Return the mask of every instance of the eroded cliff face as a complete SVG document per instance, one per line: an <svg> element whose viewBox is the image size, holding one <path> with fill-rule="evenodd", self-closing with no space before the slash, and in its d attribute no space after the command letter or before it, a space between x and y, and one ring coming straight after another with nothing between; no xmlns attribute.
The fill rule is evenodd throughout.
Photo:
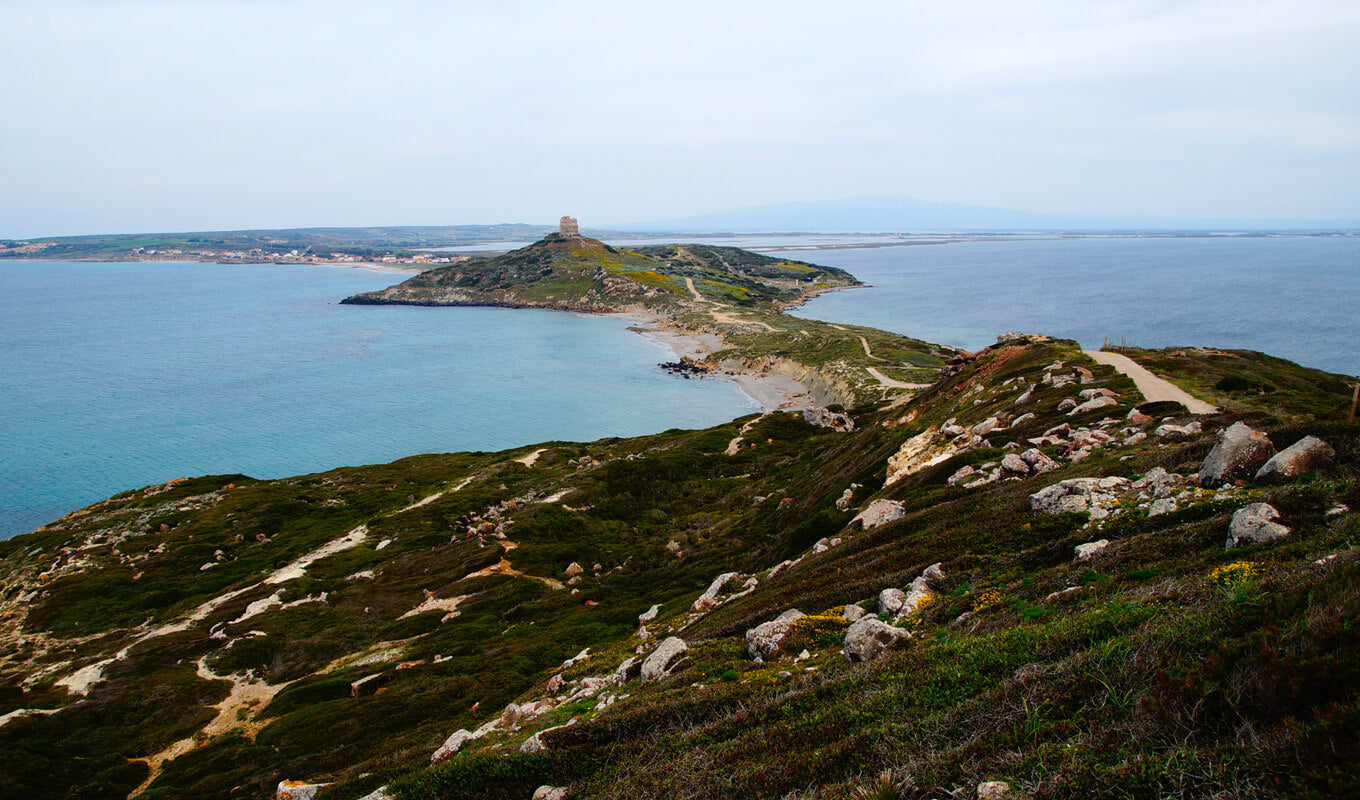
<svg viewBox="0 0 1360 800"><path fill-rule="evenodd" d="M824 407L838 405L851 410L856 406L857 393L848 380L840 376L834 367L812 367L787 358L767 356L726 359L720 362L722 369L756 375L778 375L790 378L806 386L809 394L816 403Z"/></svg>

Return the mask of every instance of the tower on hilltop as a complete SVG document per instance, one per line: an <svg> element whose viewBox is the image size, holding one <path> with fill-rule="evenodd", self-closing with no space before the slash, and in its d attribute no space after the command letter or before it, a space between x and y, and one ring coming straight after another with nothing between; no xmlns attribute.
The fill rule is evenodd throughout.
<svg viewBox="0 0 1360 800"><path fill-rule="evenodd" d="M560 220L560 233L565 236L579 236L579 230L578 221L569 215L563 215Z"/></svg>

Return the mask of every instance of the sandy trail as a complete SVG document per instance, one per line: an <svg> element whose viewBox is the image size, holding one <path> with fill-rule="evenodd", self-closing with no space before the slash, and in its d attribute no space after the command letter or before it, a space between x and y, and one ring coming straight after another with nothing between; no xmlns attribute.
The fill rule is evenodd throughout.
<svg viewBox="0 0 1360 800"><path fill-rule="evenodd" d="M698 291L692 278L686 276L685 280L686 286L694 300L705 301L705 299Z"/></svg>
<svg viewBox="0 0 1360 800"><path fill-rule="evenodd" d="M859 338L864 350L867 357L874 358L870 345L867 340L864 336L860 336Z"/></svg>
<svg viewBox="0 0 1360 800"><path fill-rule="evenodd" d="M1210 414L1217 413L1219 409L1211 404L1193 397L1182 389L1155 375L1128 357L1121 354L1104 351L1088 351L1084 353L1098 363L1110 366L1131 378L1137 388L1149 402L1170 401L1182 404L1193 414Z"/></svg>
<svg viewBox="0 0 1360 800"><path fill-rule="evenodd" d="M546 448L540 448L524 456L513 460L527 467L532 467L533 465L546 450Z"/></svg>
<svg viewBox="0 0 1360 800"><path fill-rule="evenodd" d="M736 325L754 325L759 326L770 332L776 332L778 329L763 321L751 320L739 317L733 314L714 310L710 310L709 313L713 318L717 322Z"/></svg>
<svg viewBox="0 0 1360 800"><path fill-rule="evenodd" d="M890 378L878 370L872 367L866 367L866 371L882 385L889 388L908 389L917 389L926 388L932 385L928 383L909 383Z"/></svg>

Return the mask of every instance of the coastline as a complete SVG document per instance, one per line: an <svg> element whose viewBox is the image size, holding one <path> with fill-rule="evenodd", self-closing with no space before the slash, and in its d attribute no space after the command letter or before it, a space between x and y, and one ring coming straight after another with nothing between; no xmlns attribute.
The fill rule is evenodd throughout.
<svg viewBox="0 0 1360 800"><path fill-rule="evenodd" d="M676 360L687 358L701 362L726 347L720 334L694 332L681 329L662 316L639 308L617 314L633 323L628 329L670 350ZM723 370L712 373L709 377L731 381L763 411L780 410L800 410L818 407L806 385L789 377L778 375L759 375Z"/></svg>

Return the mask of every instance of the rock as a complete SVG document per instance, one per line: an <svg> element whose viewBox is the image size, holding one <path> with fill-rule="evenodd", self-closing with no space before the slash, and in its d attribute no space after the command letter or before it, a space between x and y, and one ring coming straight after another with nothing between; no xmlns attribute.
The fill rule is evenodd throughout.
<svg viewBox="0 0 1360 800"><path fill-rule="evenodd" d="M1275 452L1274 446L1266 435L1240 422L1236 422L1221 433L1218 441L1206 458L1197 476L1199 484L1206 488L1216 488L1239 478L1251 478L1270 458Z"/></svg>
<svg viewBox="0 0 1360 800"><path fill-rule="evenodd" d="M901 640L910 637L910 633L906 631L888 624L874 617L867 616L853 623L847 632L844 643L844 654L851 663L856 663L873 661L885 650L891 647Z"/></svg>
<svg viewBox="0 0 1360 800"><path fill-rule="evenodd" d="M1071 416L1115 405L1117 405L1117 401L1111 397L1101 395L1073 407L1067 414Z"/></svg>
<svg viewBox="0 0 1360 800"><path fill-rule="evenodd" d="M1111 545L1108 539L1101 539L1094 542L1079 545L1075 546L1075 560L1080 561L1087 560Z"/></svg>
<svg viewBox="0 0 1360 800"><path fill-rule="evenodd" d="M564 573L570 578L576 577L581 575L586 571L577 562L573 562L567 566Z"/></svg>
<svg viewBox="0 0 1360 800"><path fill-rule="evenodd" d="M814 426L828 428L842 432L849 432L854 430L854 422L847 414L831 411L825 408L804 409L803 416L805 421Z"/></svg>
<svg viewBox="0 0 1360 800"><path fill-rule="evenodd" d="M1045 513L1056 514L1072 512L1087 512L1093 520L1108 516L1119 491L1130 484L1127 479L1118 477L1098 478L1078 478L1062 481L1030 495L1031 509Z"/></svg>
<svg viewBox="0 0 1360 800"><path fill-rule="evenodd" d="M641 678L644 683L663 677L667 674L677 656L688 648L686 643L678 637L669 637L662 642L643 662L641 669Z"/></svg>
<svg viewBox="0 0 1360 800"><path fill-rule="evenodd" d="M1155 428L1153 432L1155 436L1162 438L1177 437L1189 435L1190 431L1186 427L1170 423L1164 423Z"/></svg>
<svg viewBox="0 0 1360 800"><path fill-rule="evenodd" d="M546 691L550 694L556 693L562 686L564 682L564 677L560 674L554 674L549 680L546 686Z"/></svg>
<svg viewBox="0 0 1360 800"><path fill-rule="evenodd" d="M1226 547L1228 549L1246 545L1267 542L1287 535L1291 532L1289 528L1275 521L1279 518L1279 511L1267 503L1254 503L1240 509L1234 513L1230 526Z"/></svg>
<svg viewBox="0 0 1360 800"><path fill-rule="evenodd" d="M1036 391L1033 387L1022 394L1014 401L1014 405L1020 406L1034 402L1036 398Z"/></svg>
<svg viewBox="0 0 1360 800"><path fill-rule="evenodd" d="M998 417L993 416L975 425L971 429L971 433L976 436L984 436L993 431L1003 427Z"/></svg>
<svg viewBox="0 0 1360 800"><path fill-rule="evenodd" d="M1040 474L1061 468L1060 463L1045 454L1037 448L1031 448L1019 454L1019 458L1023 460L1030 468L1033 473Z"/></svg>
<svg viewBox="0 0 1360 800"><path fill-rule="evenodd" d="M843 491L842 496L835 501L835 505L838 510L844 511L848 510L854 494L853 489L848 488Z"/></svg>
<svg viewBox="0 0 1360 800"><path fill-rule="evenodd" d="M702 612L717 606L722 602L717 598L724 586L732 579L737 577L738 573L730 572L719 575L710 585L707 589L692 605L691 610L695 612Z"/></svg>
<svg viewBox="0 0 1360 800"><path fill-rule="evenodd" d="M614 675L617 681L620 685L626 683L635 675L640 671L640 662L638 658L634 657L629 657L616 668Z"/></svg>
<svg viewBox="0 0 1360 800"><path fill-rule="evenodd" d="M906 601L906 595L902 590L895 588L888 588L881 591L878 598L878 612L881 614L887 614L896 615L902 608Z"/></svg>
<svg viewBox="0 0 1360 800"><path fill-rule="evenodd" d="M1335 516L1349 512L1351 510L1349 506L1341 503L1335 503L1325 512L1325 516Z"/></svg>
<svg viewBox="0 0 1360 800"><path fill-rule="evenodd" d="M1010 426L1012 429L1023 425L1038 418L1032 413L1025 413L1012 421Z"/></svg>
<svg viewBox="0 0 1360 800"><path fill-rule="evenodd" d="M780 614L776 619L759 625L746 631L745 637L748 643L748 651L753 659L768 660L778 652L784 640L792 629L795 620L805 615L798 609L790 609Z"/></svg>
<svg viewBox="0 0 1360 800"><path fill-rule="evenodd" d="M1008 783L1001 781L988 781L979 784L977 790L978 800L1002 800L1011 794L1011 788Z"/></svg>
<svg viewBox="0 0 1360 800"><path fill-rule="evenodd" d="M948 424L940 429L932 427L904 442L899 449L888 461L888 475L885 485L891 485L902 478L945 460L960 450L964 445L952 442L945 444L941 435L947 430L955 430L959 432L946 435L957 436L964 434L962 430Z"/></svg>
<svg viewBox="0 0 1360 800"><path fill-rule="evenodd" d="M1059 411L1068 411L1077 407L1077 401L1073 398L1069 397L1064 399L1058 404L1057 409Z"/></svg>
<svg viewBox="0 0 1360 800"><path fill-rule="evenodd" d="M966 465L958 470L947 479L948 485L955 485L961 482L966 481L976 476L983 474L970 465Z"/></svg>
<svg viewBox="0 0 1360 800"><path fill-rule="evenodd" d="M1169 498L1159 498L1153 501L1148 509L1148 516L1152 517L1167 513L1170 513L1178 510L1178 505L1175 499Z"/></svg>
<svg viewBox="0 0 1360 800"><path fill-rule="evenodd" d="M312 800L320 789L331 784L327 783L308 783L301 781L283 780L276 787L276 800Z"/></svg>
<svg viewBox="0 0 1360 800"><path fill-rule="evenodd" d="M659 605L654 605L638 617L639 623L645 624L656 618L659 611Z"/></svg>
<svg viewBox="0 0 1360 800"><path fill-rule="evenodd" d="M1154 421L1152 417L1144 413L1137 408L1134 408L1128 413L1127 418L1132 424L1142 426Z"/></svg>
<svg viewBox="0 0 1360 800"><path fill-rule="evenodd" d="M460 729L451 735L431 757L431 765L437 765L442 764L454 756L467 742L478 738L475 734L465 729Z"/></svg>
<svg viewBox="0 0 1360 800"><path fill-rule="evenodd" d="M1122 441L1121 444L1126 447L1134 445L1147 439L1148 437L1147 433L1140 431L1129 436Z"/></svg>
<svg viewBox="0 0 1360 800"><path fill-rule="evenodd" d="M1310 435L1271 457L1255 474L1255 483L1266 485L1290 481L1305 473L1329 465L1335 457L1335 450L1323 440Z"/></svg>
<svg viewBox="0 0 1360 800"><path fill-rule="evenodd" d="M847 621L854 622L862 618L867 613L863 608L856 604L848 604L843 608L842 615Z"/></svg>
<svg viewBox="0 0 1360 800"><path fill-rule="evenodd" d="M1018 455L1011 453L1003 457L1000 465L1002 477L1026 477L1030 475L1032 471L1029 465Z"/></svg>
<svg viewBox="0 0 1360 800"><path fill-rule="evenodd" d="M575 718L564 724L543 729L527 739L520 745L520 753L538 753L548 748L542 739L543 735L551 731L566 727L574 724Z"/></svg>
<svg viewBox="0 0 1360 800"><path fill-rule="evenodd" d="M866 530L873 529L905 517L905 509L902 503L893 500L879 499L874 501L850 521L849 527L853 527L857 522Z"/></svg>
<svg viewBox="0 0 1360 800"><path fill-rule="evenodd" d="M382 786L358 800L394 800L388 791L387 786Z"/></svg>
<svg viewBox="0 0 1360 800"><path fill-rule="evenodd" d="M566 787L553 787L548 785L544 785L537 788L532 796L532 800L561 800L566 797L568 790Z"/></svg>

